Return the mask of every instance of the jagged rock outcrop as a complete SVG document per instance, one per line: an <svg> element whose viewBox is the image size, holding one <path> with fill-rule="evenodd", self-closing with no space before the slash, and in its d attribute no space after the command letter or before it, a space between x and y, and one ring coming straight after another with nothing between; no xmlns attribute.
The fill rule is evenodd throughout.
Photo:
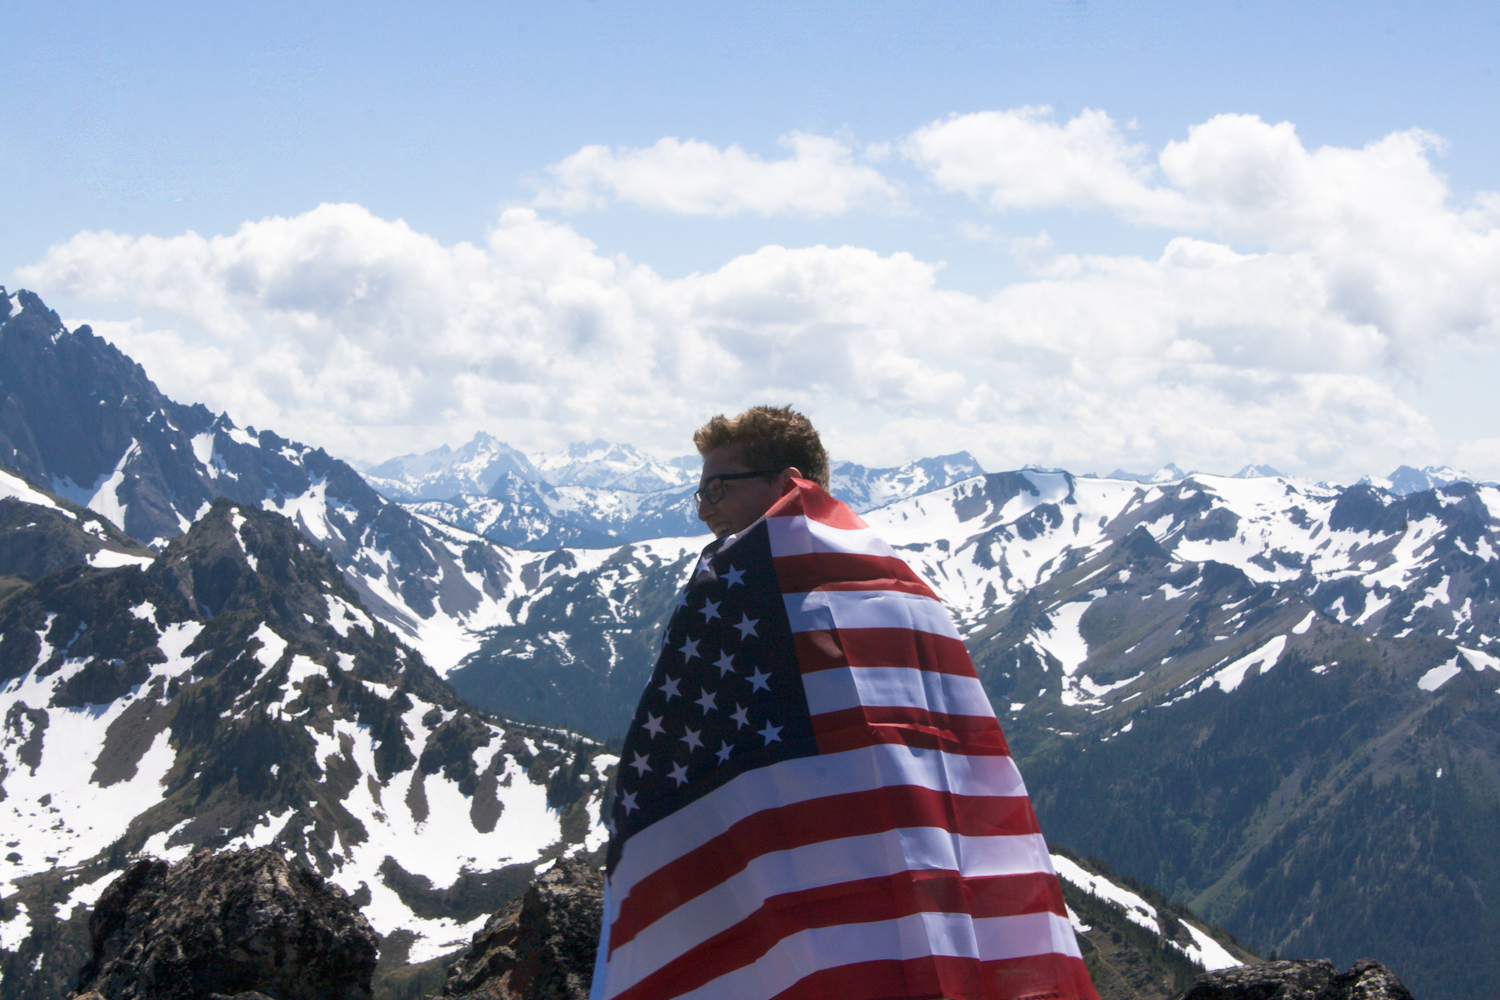
<svg viewBox="0 0 1500 1000"><path fill-rule="evenodd" d="M263 848L219 853L201 851L174 865L155 859L137 861L102 894L89 923L93 956L81 971L74 997L83 1000L196 1000L216 996L265 996L274 1000L368 1000L377 959L377 936L344 891L307 867L289 865L276 850Z"/></svg>
<svg viewBox="0 0 1500 1000"><path fill-rule="evenodd" d="M451 968L442 996L465 1000L583 1000L588 996L601 924L604 879L595 862L576 857L560 861L535 881L521 902L496 914L474 937L470 949Z"/></svg>
<svg viewBox="0 0 1500 1000"><path fill-rule="evenodd" d="M1204 974L1177 1000L1412 1000L1412 995L1393 972L1379 962L1367 959L1358 961L1347 971L1340 974L1329 960L1290 960L1251 965Z"/></svg>

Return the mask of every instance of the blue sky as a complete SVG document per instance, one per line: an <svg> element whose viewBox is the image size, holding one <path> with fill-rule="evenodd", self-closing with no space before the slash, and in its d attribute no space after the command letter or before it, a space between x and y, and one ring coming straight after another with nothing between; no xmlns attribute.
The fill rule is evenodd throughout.
<svg viewBox="0 0 1500 1000"><path fill-rule="evenodd" d="M702 415L769 399L797 401L823 426L836 453L877 465L966 447L992 469L1037 462L1085 471L1178 464L1228 473L1251 461L1321 478L1448 461L1500 479L1500 419L1492 404L1500 321L1499 12L1491 5L1194 3L636 4L570 1L550 4L293 5L54 5L9 11L0 121L0 273L136 355L167 392L360 460L461 441L478 429L532 449L600 435L676 454Z"/></svg>

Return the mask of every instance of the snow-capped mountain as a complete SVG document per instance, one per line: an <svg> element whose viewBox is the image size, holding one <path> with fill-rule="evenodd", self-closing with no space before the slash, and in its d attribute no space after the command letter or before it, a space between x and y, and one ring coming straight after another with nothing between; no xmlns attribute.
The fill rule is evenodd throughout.
<svg viewBox="0 0 1500 1000"><path fill-rule="evenodd" d="M1500 907L1500 876L1465 882L1482 864L1473 853L1500 833L1500 820L1484 805L1500 793L1500 489L1463 483L1402 497L1368 486L1341 488L1291 479L1189 476L1161 485L1024 470L989 475L890 504L863 516L932 583L954 612L985 686L1010 735L1048 833L1188 900L1227 927L1284 953L1334 954L1344 964L1367 952L1386 956L1416 983L1448 981L1454 995L1483 996L1477 985L1438 978L1444 963L1411 944L1410 921L1382 924L1373 915L1421 893L1437 901L1423 913L1458 936L1457 913L1477 899ZM693 563L693 540L596 552L560 550L549 557L550 575L450 678L465 697L502 712L609 737L620 733L652 661L658 627ZM1358 863L1359 899L1305 891L1314 882L1347 884L1354 860L1331 849L1359 829L1374 852ZM1445 840L1431 810L1483 835Z"/></svg>
<svg viewBox="0 0 1500 1000"><path fill-rule="evenodd" d="M221 500L147 565L98 569L83 563L41 578L0 605L0 774L6 855L0 866L5 996L57 994L28 986L67 980L89 906L135 853L178 859L196 848L275 844L351 892L377 931L419 961L455 951L501 903L519 894L540 862L602 844L599 808L611 759L585 740L496 722L467 708L415 653L372 618L335 563L281 515Z"/></svg>
<svg viewBox="0 0 1500 1000"><path fill-rule="evenodd" d="M858 512L863 512L985 474L978 462L969 453L961 451L953 454L915 461L896 467L874 469L849 462L839 463L830 470L830 491Z"/></svg>
<svg viewBox="0 0 1500 1000"><path fill-rule="evenodd" d="M583 486L637 492L653 492L696 484L696 478L680 464L658 461L643 454L632 446L596 440L592 442L577 442L557 453L532 455L532 461L542 479L555 486Z"/></svg>
<svg viewBox="0 0 1500 1000"><path fill-rule="evenodd" d="M14 314L11 297L0 294L0 388L5 394L5 420L0 425L0 461L30 482L96 513L156 550L182 533L220 497L278 512L292 519L308 538L330 553L370 611L444 670L477 644L474 631L502 622L522 562L533 557L420 518L377 494L352 467L318 449L283 439L271 431L237 427L227 416L174 402L162 394L139 366L84 326L70 332L35 294L22 290L13 297L23 308Z"/></svg>
<svg viewBox="0 0 1500 1000"><path fill-rule="evenodd" d="M547 551L562 547L602 547L651 538L701 534L703 529L690 495L696 485L652 492L588 486L559 486L502 475L487 496L462 495L448 500L406 504L412 511L515 548Z"/></svg>
<svg viewBox="0 0 1500 1000"><path fill-rule="evenodd" d="M1474 482L1473 477L1464 472L1445 466L1427 466L1420 470L1402 464L1387 477L1365 477L1360 480L1361 484L1376 486L1401 496L1462 482Z"/></svg>
<svg viewBox="0 0 1500 1000"><path fill-rule="evenodd" d="M388 499L400 501L444 500L465 494L482 496L488 494L498 478L507 475L534 483L542 477L524 453L481 431L472 440L455 450L445 445L421 455L410 454L391 459L367 470L362 474L372 487Z"/></svg>
<svg viewBox="0 0 1500 1000"><path fill-rule="evenodd" d="M1151 484L1158 484L1174 482L1182 479L1189 474L1178 467L1175 463L1170 462L1153 473L1132 473L1119 469L1114 470L1105 478Z"/></svg>
<svg viewBox="0 0 1500 1000"><path fill-rule="evenodd" d="M496 477L486 496L469 493L407 504L408 509L508 546L539 551L565 547L598 547L665 537L694 536L704 534L692 498L701 461L695 456L662 466L626 447L597 443L571 448L572 462L539 460L545 482L506 472ZM857 510L865 511L983 474L976 460L964 452L877 470L845 461L831 470L831 490ZM677 484L661 488L661 468L669 468ZM370 483L380 489L380 481L370 477ZM595 455L614 456L606 462Z"/></svg>

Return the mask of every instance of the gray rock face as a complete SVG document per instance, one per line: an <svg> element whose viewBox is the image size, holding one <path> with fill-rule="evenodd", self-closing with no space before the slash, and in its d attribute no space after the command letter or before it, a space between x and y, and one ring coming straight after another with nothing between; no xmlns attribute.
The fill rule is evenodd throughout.
<svg viewBox="0 0 1500 1000"><path fill-rule="evenodd" d="M1204 974L1177 1000L1412 1000L1412 995L1395 974L1379 962L1360 959L1345 973L1339 973L1329 960L1290 960L1241 967Z"/></svg>
<svg viewBox="0 0 1500 1000"><path fill-rule="evenodd" d="M450 969L443 996L463 1000L585 1000L589 993L602 917L603 879L597 865L582 858L562 860L535 881L520 904L497 913L474 937L470 949Z"/></svg>
<svg viewBox="0 0 1500 1000"><path fill-rule="evenodd" d="M136 862L104 892L89 922L93 956L81 971L74 997L85 1000L199 1000L216 996L294 1000L368 1000L377 959L377 936L343 891L308 868L289 865L276 850L261 848L221 853L199 852L174 866L157 859Z"/></svg>

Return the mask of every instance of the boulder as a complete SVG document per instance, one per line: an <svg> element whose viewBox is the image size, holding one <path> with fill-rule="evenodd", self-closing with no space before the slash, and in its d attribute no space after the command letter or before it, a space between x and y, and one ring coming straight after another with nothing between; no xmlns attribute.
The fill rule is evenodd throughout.
<svg viewBox="0 0 1500 1000"><path fill-rule="evenodd" d="M369 1000L379 938L343 890L310 869L289 863L273 848L216 853L203 850L174 865L154 858L135 862L104 891L89 920L92 956L81 971L74 999L91 1000L200 1000L217 997L249 1000Z"/></svg>
<svg viewBox="0 0 1500 1000"><path fill-rule="evenodd" d="M1346 972L1339 974L1333 963L1326 960L1289 960L1244 966L1203 974L1176 1000L1412 1000L1412 995L1395 974L1379 962L1367 959L1358 961Z"/></svg>
<svg viewBox="0 0 1500 1000"><path fill-rule="evenodd" d="M580 858L562 860L535 880L520 902L499 912L474 936L470 949L450 969L442 996L462 1000L587 1000L602 920L603 877L596 864Z"/></svg>

